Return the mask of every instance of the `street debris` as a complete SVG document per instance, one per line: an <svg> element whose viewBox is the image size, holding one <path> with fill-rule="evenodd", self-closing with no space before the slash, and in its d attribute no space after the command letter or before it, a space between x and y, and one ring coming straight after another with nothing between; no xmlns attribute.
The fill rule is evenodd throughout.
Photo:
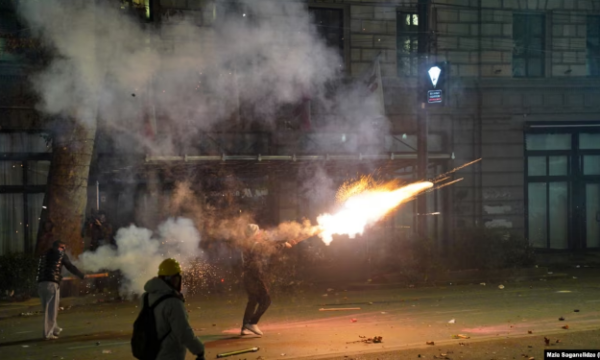
<svg viewBox="0 0 600 360"><path fill-rule="evenodd" d="M548 346L550 345L550 339L549 339L545 337L544 336L545 345Z"/></svg>
<svg viewBox="0 0 600 360"><path fill-rule="evenodd" d="M236 355L238 355L251 352L255 352L259 351L260 348L258 347L253 347L251 348L245 349L228 352L217 354L216 358L221 358ZM286 354L282 354L283 357Z"/></svg>
<svg viewBox="0 0 600 360"><path fill-rule="evenodd" d="M447 322L450 324L455 324L456 320L455 322L455 319L451 319L451 320Z"/></svg>
<svg viewBox="0 0 600 360"><path fill-rule="evenodd" d="M533 331L529 330L528 333L529 334L533 334Z"/></svg>
<svg viewBox="0 0 600 360"><path fill-rule="evenodd" d="M327 292L326 294L323 294L322 297L328 297L328 296Z"/></svg>
<svg viewBox="0 0 600 360"><path fill-rule="evenodd" d="M427 340L426 345L430 345L434 346L435 345L434 341L428 341Z"/></svg>
<svg viewBox="0 0 600 360"><path fill-rule="evenodd" d="M455 339L470 339L470 336L465 335L461 334L456 334L458 335L453 335L452 338Z"/></svg>
<svg viewBox="0 0 600 360"><path fill-rule="evenodd" d="M498 288L500 289L504 289L505 288L504 285L499 285Z"/></svg>
<svg viewBox="0 0 600 360"><path fill-rule="evenodd" d="M467 346L470 344L459 342L459 346Z"/></svg>
<svg viewBox="0 0 600 360"><path fill-rule="evenodd" d="M328 288L327 291L328 292L334 291L334 289L332 288Z"/></svg>
<svg viewBox="0 0 600 360"><path fill-rule="evenodd" d="M381 314L387 314L387 312L381 312Z"/></svg>
<svg viewBox="0 0 600 360"><path fill-rule="evenodd" d="M367 304L372 305L373 305L373 302L370 302Z"/></svg>
<svg viewBox="0 0 600 360"><path fill-rule="evenodd" d="M487 283L483 282L481 283L480 284L480 285L485 286L487 285L485 284Z"/></svg>
<svg viewBox="0 0 600 360"><path fill-rule="evenodd" d="M562 329L569 329L569 325L564 325L566 326L562 326Z"/></svg>
<svg viewBox="0 0 600 360"><path fill-rule="evenodd" d="M322 308L318 310L321 311L338 311L355 310L361 310L361 308L359 307L355 308Z"/></svg>
<svg viewBox="0 0 600 360"><path fill-rule="evenodd" d="M361 340L360 340L349 342L347 342L347 344L358 343L364 343L368 344L375 343L382 343L382 337L380 336L375 336L372 338L368 338L365 336L358 335Z"/></svg>
<svg viewBox="0 0 600 360"><path fill-rule="evenodd" d="M574 312L580 312L580 310L579 309L575 309Z"/></svg>
<svg viewBox="0 0 600 360"><path fill-rule="evenodd" d="M23 348L29 348L29 345L22 345Z"/></svg>
<svg viewBox="0 0 600 360"><path fill-rule="evenodd" d="M565 319L564 317L561 317L557 320L562 321L566 320Z"/></svg>
<svg viewBox="0 0 600 360"><path fill-rule="evenodd" d="M29 312L23 312L25 313L20 313L20 316L32 316L36 314Z"/></svg>
<svg viewBox="0 0 600 360"><path fill-rule="evenodd" d="M353 318L352 317L351 322L355 323L356 321L357 323L357 319Z"/></svg>
<svg viewBox="0 0 600 360"><path fill-rule="evenodd" d="M575 276L573 276L573 279L577 279L577 277Z"/></svg>
<svg viewBox="0 0 600 360"><path fill-rule="evenodd" d="M104 354L111 354L112 352L111 350L107 349L106 349L101 352Z"/></svg>

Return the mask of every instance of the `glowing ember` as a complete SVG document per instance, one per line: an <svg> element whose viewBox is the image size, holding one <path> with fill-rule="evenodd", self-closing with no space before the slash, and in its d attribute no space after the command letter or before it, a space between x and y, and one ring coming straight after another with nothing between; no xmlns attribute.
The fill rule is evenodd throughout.
<svg viewBox="0 0 600 360"><path fill-rule="evenodd" d="M317 219L318 225L322 232L320 236L327 245L331 244L333 234L348 235L352 238L358 234L362 234L366 226L374 223L384 217L388 212L407 200L411 200L413 197L421 192L433 187L433 182L417 182L392 191L382 190L368 190L358 194L350 196L344 203L342 210L333 215L329 214L320 215Z"/></svg>

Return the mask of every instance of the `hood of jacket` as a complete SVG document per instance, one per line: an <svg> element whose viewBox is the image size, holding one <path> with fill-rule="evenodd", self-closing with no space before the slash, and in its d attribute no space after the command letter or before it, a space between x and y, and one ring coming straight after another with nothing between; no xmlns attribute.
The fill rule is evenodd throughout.
<svg viewBox="0 0 600 360"><path fill-rule="evenodd" d="M182 295L166 283L165 281L158 277L155 277L146 282L144 288L145 292L149 293L149 305L151 306L157 300L164 295L171 294L176 296L183 300Z"/></svg>

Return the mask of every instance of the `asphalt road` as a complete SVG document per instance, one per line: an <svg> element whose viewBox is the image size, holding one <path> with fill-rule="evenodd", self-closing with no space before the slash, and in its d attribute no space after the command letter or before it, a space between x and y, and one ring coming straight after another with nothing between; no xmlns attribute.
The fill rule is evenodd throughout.
<svg viewBox="0 0 600 360"><path fill-rule="evenodd" d="M266 335L262 337L238 335L245 300L242 294L235 293L219 296L203 296L187 300L192 326L207 346L207 359L214 359L218 353L260 346L259 352L230 357L230 359L381 359L428 358L474 359L507 359L531 357L543 360L544 337L550 338L552 348L584 348L600 350L600 277L578 276L574 269L567 277L558 280L504 283L504 289L498 289L499 284L448 286L432 288L412 288L364 291L316 290L302 294L274 296L273 304L259 325ZM2 359L131 359L129 343L133 321L139 311L135 302L103 303L74 307L59 314L59 325L65 329L58 341L40 341L42 320L40 315L0 319L0 352ZM361 307L354 311L319 311L320 308ZM362 340L381 335L382 343L366 343ZM453 335L463 335L468 338L454 339ZM195 358L189 353L187 359Z"/></svg>

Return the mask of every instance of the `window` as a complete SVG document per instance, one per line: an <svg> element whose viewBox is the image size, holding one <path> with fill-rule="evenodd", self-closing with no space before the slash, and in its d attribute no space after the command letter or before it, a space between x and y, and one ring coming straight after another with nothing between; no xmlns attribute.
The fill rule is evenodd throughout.
<svg viewBox="0 0 600 360"><path fill-rule="evenodd" d="M535 248L560 249L595 248L600 247L600 187L600 132L591 128L563 128L561 132L549 133L534 132L526 134L526 177L527 237Z"/></svg>
<svg viewBox="0 0 600 360"><path fill-rule="evenodd" d="M397 12L397 71L399 76L417 76L418 72L418 16L416 13L402 12Z"/></svg>
<svg viewBox="0 0 600 360"><path fill-rule="evenodd" d="M544 15L534 14L513 14L513 40L514 44L513 53L513 77L540 77L544 75L544 62L545 54L544 50L545 36L545 20Z"/></svg>
<svg viewBox="0 0 600 360"><path fill-rule="evenodd" d="M18 132L0 132L0 255L16 252L33 252L36 242L39 223L50 164L50 148L41 134Z"/></svg>
<svg viewBox="0 0 600 360"><path fill-rule="evenodd" d="M587 39L586 43L587 49L587 56L588 74L592 76L600 76L600 16L587 16Z"/></svg>
<svg viewBox="0 0 600 360"><path fill-rule="evenodd" d="M567 178L568 170L569 153L571 148L571 134L527 134L526 138L527 162L526 172L527 176L528 210L528 228L529 240L534 247L541 248L564 249L568 248L568 191L569 183Z"/></svg>
<svg viewBox="0 0 600 360"><path fill-rule="evenodd" d="M310 7L309 12L313 19L315 25L320 36L329 47L337 50L341 60L344 60L344 37L343 14L343 9L338 9L315 7Z"/></svg>

